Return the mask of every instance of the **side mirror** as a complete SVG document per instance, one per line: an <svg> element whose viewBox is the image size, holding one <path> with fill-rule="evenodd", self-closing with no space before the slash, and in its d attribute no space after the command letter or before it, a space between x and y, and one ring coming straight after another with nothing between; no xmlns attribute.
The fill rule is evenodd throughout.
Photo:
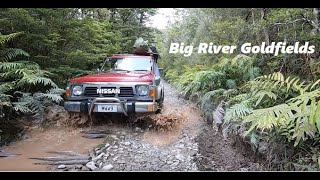
<svg viewBox="0 0 320 180"><path fill-rule="evenodd" d="M160 77L163 73L163 68L157 68L159 69Z"/></svg>
<svg viewBox="0 0 320 180"><path fill-rule="evenodd" d="M160 80L161 80L160 76L156 76L155 79L155 85L159 86L158 85L160 84Z"/></svg>

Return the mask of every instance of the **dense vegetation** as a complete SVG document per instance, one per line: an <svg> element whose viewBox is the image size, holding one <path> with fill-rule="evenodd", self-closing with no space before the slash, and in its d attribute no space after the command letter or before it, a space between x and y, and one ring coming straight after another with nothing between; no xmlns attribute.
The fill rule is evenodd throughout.
<svg viewBox="0 0 320 180"><path fill-rule="evenodd" d="M319 141L320 137L320 92L319 88L320 68L319 48L320 44L320 16L318 8L291 9L281 9L254 8L250 9L177 9L176 17L181 19L171 25L164 33L166 38L158 37L162 55L161 65L164 69L166 79L180 90L184 97L197 103L209 119L219 122L223 121L223 129L224 135L239 136L252 145L253 149L259 153L264 154L266 166L280 170L315 170L320 169ZM168 48L172 42L197 45L201 42L207 43L211 42L215 45L241 45L247 42L260 46L262 41L268 44L272 42L285 42L292 45L296 42L304 43L309 42L315 46L316 53L310 54L282 54L275 56L268 54L241 54L239 50L232 54L202 54L194 53L187 58L180 54L168 54Z"/></svg>
<svg viewBox="0 0 320 180"><path fill-rule="evenodd" d="M21 114L35 116L41 123L43 119L44 110L47 104L54 102L58 103L63 101L63 90L70 78L92 73L99 67L106 57L116 53L122 53L131 52L134 42L138 37L142 37L152 43L156 30L145 25L148 19L156 13L156 9L148 8L98 8L94 9L86 8L65 8L53 9L31 8L7 8L0 11L0 106L0 125L6 121L13 121L14 117Z"/></svg>
<svg viewBox="0 0 320 180"><path fill-rule="evenodd" d="M165 78L179 90L184 98L195 101L208 118L217 122L223 122L223 135L241 137L251 145L255 151L264 155L266 164L270 169L284 170L320 170L319 142L320 138L320 80L320 19L319 8L289 9L263 8L241 9L177 9L176 15L179 19L162 32L146 26L147 20L156 13L156 9L148 8L97 8L33 9L8 8L0 10L0 124L22 113L34 116L41 122L46 105L53 102L60 103L63 99L63 89L70 78L94 72L104 59L110 54L131 52L133 43L139 36L150 42L156 41L161 55L160 66L164 68ZM172 42L182 42L186 45L212 42L215 45L241 45L248 42L259 46L262 42L284 42L288 44L309 42L316 47L313 54L282 54L275 56L268 54L241 54L239 48L233 54L200 54L194 53L188 57L178 54L169 54L168 49Z"/></svg>

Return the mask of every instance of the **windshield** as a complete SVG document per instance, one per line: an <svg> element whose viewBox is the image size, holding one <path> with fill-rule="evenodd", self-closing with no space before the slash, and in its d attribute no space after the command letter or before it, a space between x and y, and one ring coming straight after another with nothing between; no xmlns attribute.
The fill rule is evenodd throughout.
<svg viewBox="0 0 320 180"><path fill-rule="evenodd" d="M136 71L152 71L152 63L150 58L146 58L140 57L142 58L132 57L133 58L127 57L129 58L114 58L110 60L111 66L111 71L131 71L129 72Z"/></svg>

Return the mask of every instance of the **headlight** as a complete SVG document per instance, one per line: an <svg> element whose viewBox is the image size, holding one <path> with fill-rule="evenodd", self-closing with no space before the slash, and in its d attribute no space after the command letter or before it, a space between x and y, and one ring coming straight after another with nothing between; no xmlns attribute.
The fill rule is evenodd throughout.
<svg viewBox="0 0 320 180"><path fill-rule="evenodd" d="M82 94L82 87L80 86L74 86L72 93L73 91L73 95L74 95L78 96Z"/></svg>
<svg viewBox="0 0 320 180"><path fill-rule="evenodd" d="M138 86L137 91L138 95L142 96L146 96L148 93L148 87L146 86Z"/></svg>

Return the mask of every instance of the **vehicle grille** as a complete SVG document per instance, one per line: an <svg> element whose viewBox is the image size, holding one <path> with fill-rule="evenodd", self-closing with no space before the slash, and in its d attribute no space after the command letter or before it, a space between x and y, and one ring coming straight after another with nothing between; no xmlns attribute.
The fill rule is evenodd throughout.
<svg viewBox="0 0 320 180"><path fill-rule="evenodd" d="M89 97L99 97L100 96L97 92L97 87L86 87L85 89L84 96Z"/></svg>
<svg viewBox="0 0 320 180"><path fill-rule="evenodd" d="M120 87L120 94L117 96L122 97L133 97L134 96L132 87Z"/></svg>
<svg viewBox="0 0 320 180"><path fill-rule="evenodd" d="M132 97L134 96L133 89L132 87L120 87L120 94L118 94L118 97ZM84 96L87 97L100 97L100 94L97 93L97 87L86 87L85 89ZM102 94L103 97L115 97L115 94ZM102 89L105 88L115 89L117 87L101 87Z"/></svg>

